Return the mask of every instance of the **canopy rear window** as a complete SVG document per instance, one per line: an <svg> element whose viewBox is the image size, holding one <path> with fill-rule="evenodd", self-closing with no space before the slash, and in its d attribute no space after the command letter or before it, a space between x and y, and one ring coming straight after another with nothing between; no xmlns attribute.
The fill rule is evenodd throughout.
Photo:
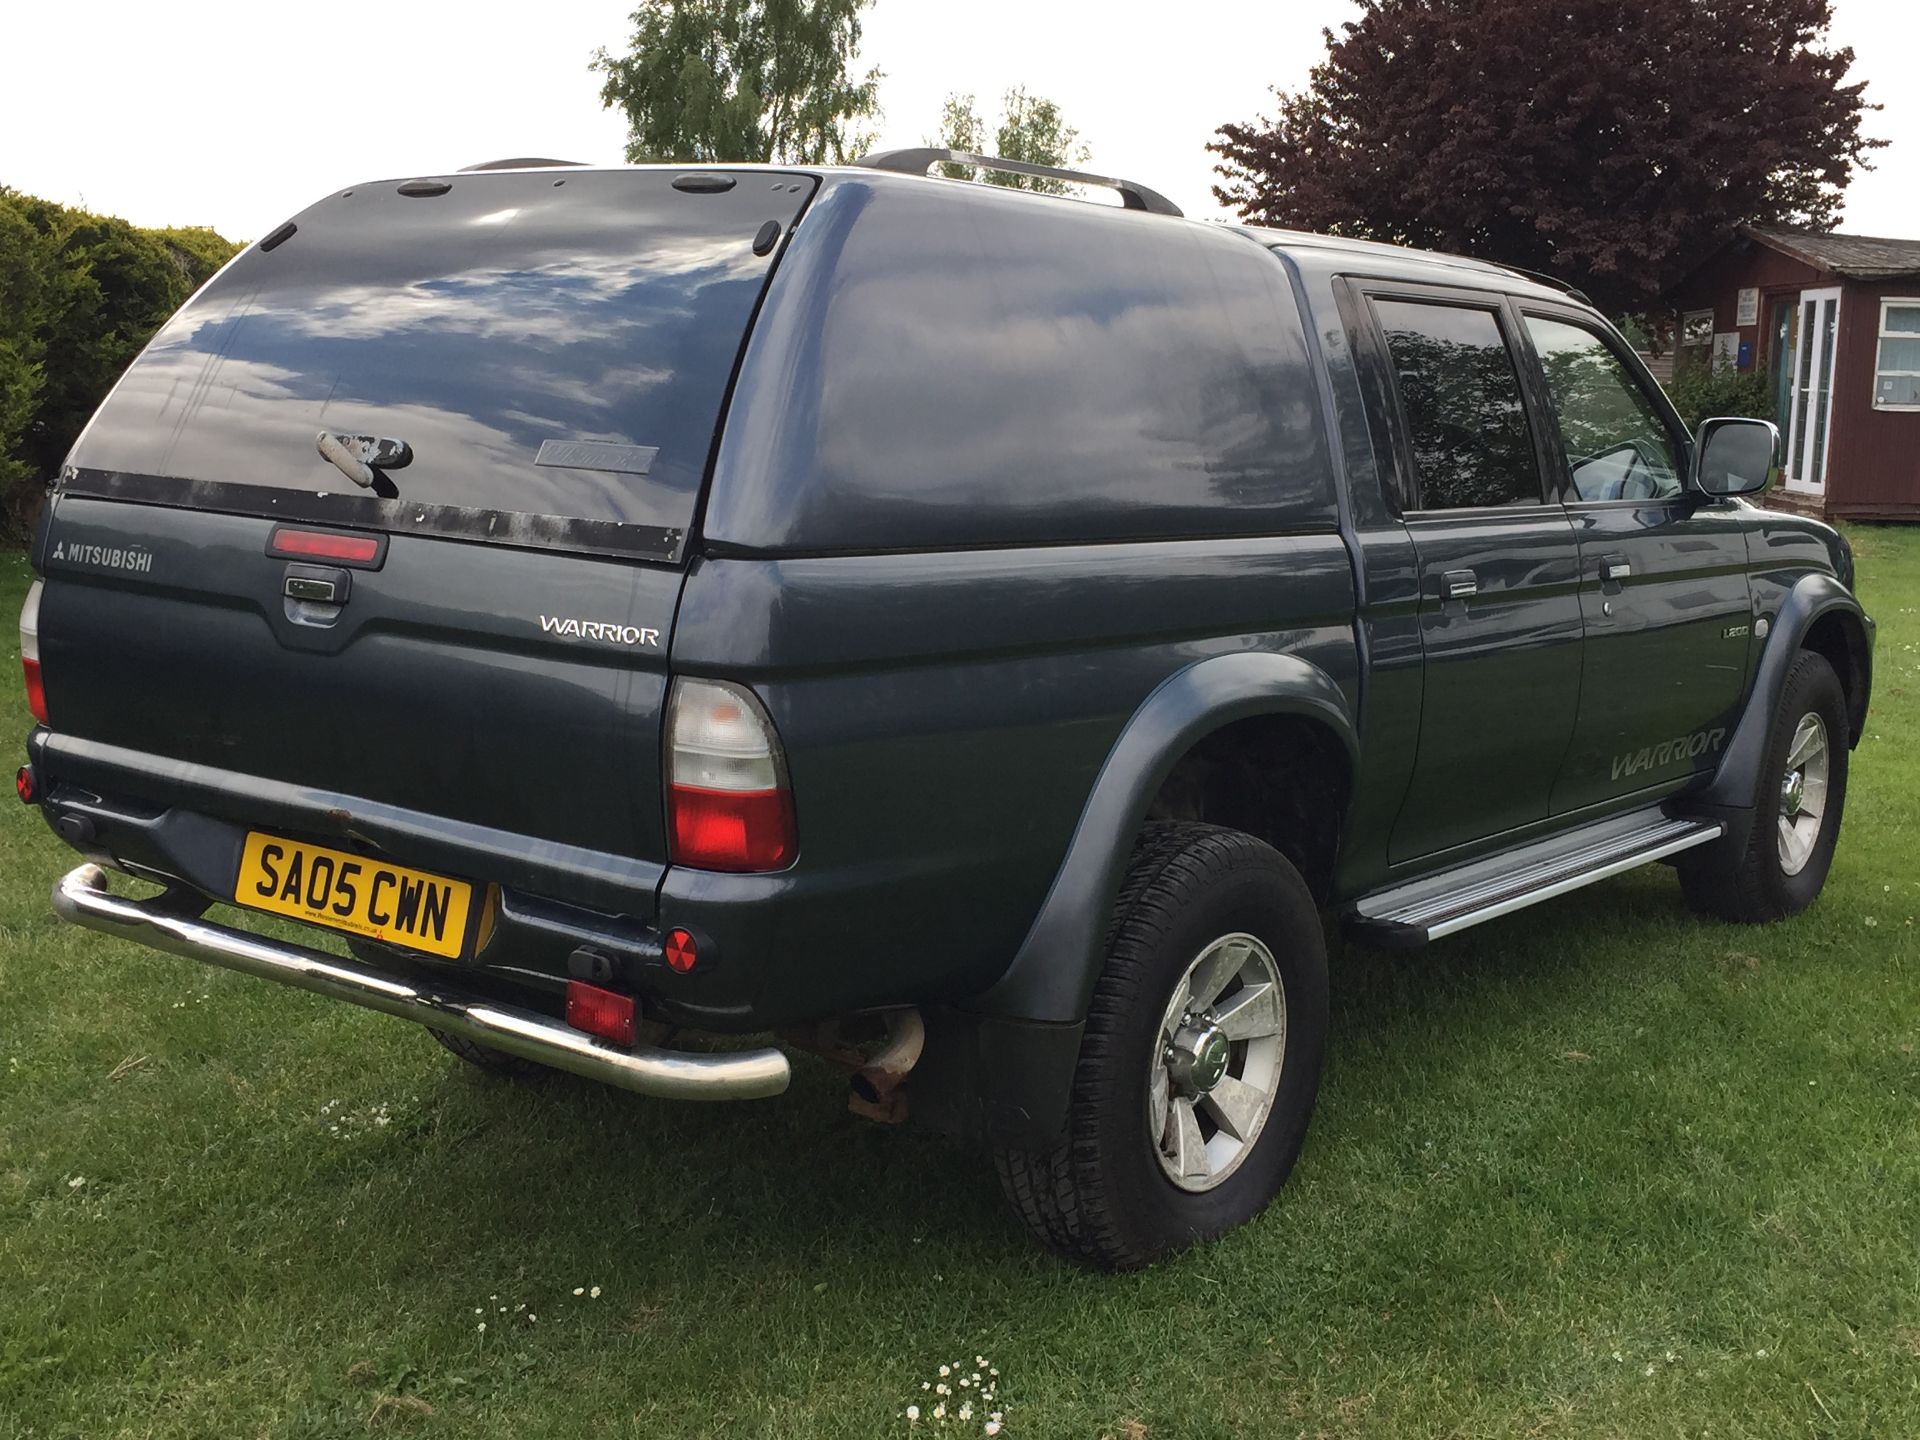
<svg viewBox="0 0 1920 1440"><path fill-rule="evenodd" d="M677 560L695 507L730 377L782 235L815 189L813 178L773 171L569 170L451 174L431 183L384 181L340 192L304 211L271 249L253 246L188 302L135 363L72 451L67 485L77 492L286 518ZM404 441L412 458L363 489L319 452L321 432Z"/></svg>

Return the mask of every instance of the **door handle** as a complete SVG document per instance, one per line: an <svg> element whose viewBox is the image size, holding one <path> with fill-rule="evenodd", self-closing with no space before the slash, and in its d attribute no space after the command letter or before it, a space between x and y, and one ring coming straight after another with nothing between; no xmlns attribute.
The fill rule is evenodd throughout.
<svg viewBox="0 0 1920 1440"><path fill-rule="evenodd" d="M1600 563L1600 579L1604 582L1620 582L1631 576L1632 572L1631 564L1624 556L1604 556Z"/></svg>
<svg viewBox="0 0 1920 1440"><path fill-rule="evenodd" d="M1442 577L1442 592L1445 599L1463 599L1476 594L1478 589L1476 573L1470 569L1446 571Z"/></svg>

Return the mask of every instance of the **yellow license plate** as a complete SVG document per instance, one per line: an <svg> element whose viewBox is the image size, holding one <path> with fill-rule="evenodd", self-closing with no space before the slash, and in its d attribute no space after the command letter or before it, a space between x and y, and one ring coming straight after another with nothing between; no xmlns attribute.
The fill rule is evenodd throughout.
<svg viewBox="0 0 1920 1440"><path fill-rule="evenodd" d="M339 851L254 832L247 836L234 893L234 903L445 957L457 958L462 952L473 901L472 884Z"/></svg>

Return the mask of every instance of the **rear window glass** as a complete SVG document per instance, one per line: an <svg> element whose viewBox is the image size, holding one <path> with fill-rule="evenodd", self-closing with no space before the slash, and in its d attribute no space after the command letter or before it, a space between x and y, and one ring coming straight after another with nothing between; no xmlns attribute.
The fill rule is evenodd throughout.
<svg viewBox="0 0 1920 1440"><path fill-rule="evenodd" d="M72 489L248 513L675 558L692 519L730 377L773 257L755 253L755 236L785 231L813 191L812 178L767 171L709 172L706 187L675 188L676 171L579 170L446 175L444 193L407 197L393 180L350 188L307 209L273 249L250 248L174 317L132 368L70 456ZM404 441L412 459L378 473L377 492L357 485L318 451L321 432Z"/></svg>

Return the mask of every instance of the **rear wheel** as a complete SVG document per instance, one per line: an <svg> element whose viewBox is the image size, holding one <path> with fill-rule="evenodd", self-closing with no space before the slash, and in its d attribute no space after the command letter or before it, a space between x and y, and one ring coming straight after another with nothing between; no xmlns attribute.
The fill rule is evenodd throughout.
<svg viewBox="0 0 1920 1440"><path fill-rule="evenodd" d="M995 1156L1004 1191L1039 1239L1060 1254L1107 1267L1135 1267L1239 1225L1259 1212L1283 1184L1300 1151L1316 1093L1327 1025L1326 957L1317 908L1299 873L1269 845L1242 833L1198 823L1150 826L1135 852L1110 928L1107 961L1092 998L1063 1141L1048 1150L1002 1150Z"/></svg>
<svg viewBox="0 0 1920 1440"><path fill-rule="evenodd" d="M1844 692L1828 660L1814 652L1802 652L1790 672L1768 739L1753 825L1745 849L1735 853L1724 840L1684 855L1679 868L1684 895L1694 909L1735 922L1760 923L1781 919L1806 909L1820 893L1832 862L1843 811L1848 773L1848 723Z"/></svg>

